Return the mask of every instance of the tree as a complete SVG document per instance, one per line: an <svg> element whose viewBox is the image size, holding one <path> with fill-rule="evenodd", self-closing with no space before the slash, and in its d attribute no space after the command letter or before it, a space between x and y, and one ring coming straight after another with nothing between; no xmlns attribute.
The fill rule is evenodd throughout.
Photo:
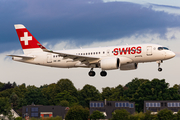
<svg viewBox="0 0 180 120"><path fill-rule="evenodd" d="M6 83L2 89L3 90L14 88L12 84L9 82L7 84Z"/></svg>
<svg viewBox="0 0 180 120"><path fill-rule="evenodd" d="M16 82L13 82L12 86L14 87L18 87L17 86Z"/></svg>
<svg viewBox="0 0 180 120"><path fill-rule="evenodd" d="M0 97L6 97L11 95L13 91L13 88L9 89L6 89L0 92Z"/></svg>
<svg viewBox="0 0 180 120"><path fill-rule="evenodd" d="M57 89L56 93L59 93L65 91L69 92L70 94L76 97L78 94L77 95L77 90L74 86L72 82L68 79L62 79L58 81L56 85L56 91Z"/></svg>
<svg viewBox="0 0 180 120"><path fill-rule="evenodd" d="M149 120L147 119L145 119L145 114L142 112L138 113L135 113L129 116L129 120ZM148 119L150 120L152 120L152 119Z"/></svg>
<svg viewBox="0 0 180 120"><path fill-rule="evenodd" d="M81 107L83 106L76 105L78 106L74 106L71 108L70 109L67 113L65 117L66 120L87 120L89 116L89 110L85 108Z"/></svg>
<svg viewBox="0 0 180 120"><path fill-rule="evenodd" d="M132 101L135 101L136 105L136 111L140 112L141 111L143 110L144 102L144 100L178 100L180 97L176 88L169 88L169 84L164 81L166 80L162 79L163 80L156 79L151 80L153 81L148 81L144 82L141 84L140 85L136 91L133 95Z"/></svg>
<svg viewBox="0 0 180 120"><path fill-rule="evenodd" d="M0 114L7 115L10 113L11 107L10 102L9 104L9 99L4 97L0 97Z"/></svg>
<svg viewBox="0 0 180 120"><path fill-rule="evenodd" d="M125 96L131 100L132 100L133 96L141 85L146 82L150 80L144 79L140 79L136 78L132 80L133 81L128 83L124 86L127 87L127 90L124 91L124 96Z"/></svg>
<svg viewBox="0 0 180 120"><path fill-rule="evenodd" d="M48 100L48 104L51 105L55 105L56 104L55 99L56 95L58 94L56 89L56 85L57 84L53 83L51 84L46 87L41 88L42 95Z"/></svg>
<svg viewBox="0 0 180 120"><path fill-rule="evenodd" d="M105 118L104 114L97 110L96 111L92 111L94 112L90 115L90 119L92 120L101 119L105 119Z"/></svg>
<svg viewBox="0 0 180 120"><path fill-rule="evenodd" d="M10 96L9 101L9 102L13 104L13 108L17 109L19 104L19 97L17 96L18 95L13 92Z"/></svg>
<svg viewBox="0 0 180 120"><path fill-rule="evenodd" d="M114 93L110 96L110 100L116 101L121 100L125 100L124 97L124 89L122 85L118 85L118 86L112 89L112 93Z"/></svg>
<svg viewBox="0 0 180 120"><path fill-rule="evenodd" d="M180 109L177 114L174 115L174 120L180 120Z"/></svg>
<svg viewBox="0 0 180 120"><path fill-rule="evenodd" d="M167 109L162 109L164 110L159 111L157 115L158 119L159 120L173 120L173 115L172 111Z"/></svg>
<svg viewBox="0 0 180 120"><path fill-rule="evenodd" d="M60 105L64 107L69 107L69 102L65 100L61 100L63 101L60 101Z"/></svg>
<svg viewBox="0 0 180 120"><path fill-rule="evenodd" d="M114 88L107 87L106 88L102 88L102 99L104 100L105 99L110 100L111 95L113 94L112 89Z"/></svg>
<svg viewBox="0 0 180 120"><path fill-rule="evenodd" d="M26 84L23 84L18 86L14 88L13 87L13 92L16 93L19 98L24 98L27 91L27 89L25 85Z"/></svg>
<svg viewBox="0 0 180 120"><path fill-rule="evenodd" d="M112 120L128 120L128 115L129 117L130 113L124 109L120 109L122 110L115 110L112 114Z"/></svg>
<svg viewBox="0 0 180 120"><path fill-rule="evenodd" d="M19 98L18 108L22 108L20 107L28 105L26 99L24 98Z"/></svg>
<svg viewBox="0 0 180 120"><path fill-rule="evenodd" d="M0 91L2 91L4 87L5 84L0 82Z"/></svg>
<svg viewBox="0 0 180 120"><path fill-rule="evenodd" d="M153 119L155 115L153 115L152 116L151 111L145 111L147 112L143 114L145 114L145 120L153 120Z"/></svg>
<svg viewBox="0 0 180 120"><path fill-rule="evenodd" d="M28 86L27 89L27 93L26 91L25 98L26 100L28 105L33 104L31 103L42 105L47 105L48 104L48 100L45 98L41 92L40 88L38 88L34 86Z"/></svg>
<svg viewBox="0 0 180 120"><path fill-rule="evenodd" d="M65 100L69 102L71 107L74 103L78 103L78 99L75 97L71 95L70 94L69 92L65 91L62 92L57 94L57 96L55 98L56 105L57 105L63 100Z"/></svg>
<svg viewBox="0 0 180 120"><path fill-rule="evenodd" d="M82 105L84 107L89 107L89 103L90 101L94 101L101 100L101 94L100 93L94 86L90 85L86 84L88 85L85 85L81 91L79 93L79 97L80 105Z"/></svg>

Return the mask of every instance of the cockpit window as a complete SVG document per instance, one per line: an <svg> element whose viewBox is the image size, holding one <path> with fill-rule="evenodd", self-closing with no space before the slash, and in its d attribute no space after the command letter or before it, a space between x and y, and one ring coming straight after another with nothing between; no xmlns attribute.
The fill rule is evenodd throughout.
<svg viewBox="0 0 180 120"><path fill-rule="evenodd" d="M164 50L170 50L166 47L163 47Z"/></svg>
<svg viewBox="0 0 180 120"><path fill-rule="evenodd" d="M166 47L158 47L158 50L170 50Z"/></svg>
<svg viewBox="0 0 180 120"><path fill-rule="evenodd" d="M158 50L163 50L163 47L158 47Z"/></svg>

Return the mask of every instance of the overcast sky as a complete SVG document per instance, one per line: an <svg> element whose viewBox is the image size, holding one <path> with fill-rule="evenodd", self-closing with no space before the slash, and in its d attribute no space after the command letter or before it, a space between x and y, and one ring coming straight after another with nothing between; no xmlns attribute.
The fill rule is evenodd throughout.
<svg viewBox="0 0 180 120"><path fill-rule="evenodd" d="M48 84L56 82L62 78L68 78L73 82L76 88L81 88L86 84L90 84L96 87L101 91L101 87L114 87L120 84L124 85L126 84L136 77L148 79L152 80L154 78L165 79L172 86L175 84L180 84L179 68L180 66L180 18L180 1L176 0L171 1L167 0L119 0L51 0L53 1L45 0L33 0L29 1L19 0L0 0L0 67L0 82L15 82L18 84L26 83L28 85L34 85L39 86L44 84ZM99 75L100 69L95 69L96 75L93 79L87 75L90 69L78 68L69 69L51 68L42 66L30 65L12 61L10 57L4 56L7 54L22 54L21 47L16 32L14 28L14 24L24 24L35 37L44 45L48 48L57 50L66 49L94 47L105 46L109 46L129 44L154 43L166 46L176 53L176 57L170 60L166 61L162 64L163 71L160 74L157 70L157 63L149 63L139 64L138 69L131 71L122 71L116 70L108 71L107 77L103 78Z"/></svg>

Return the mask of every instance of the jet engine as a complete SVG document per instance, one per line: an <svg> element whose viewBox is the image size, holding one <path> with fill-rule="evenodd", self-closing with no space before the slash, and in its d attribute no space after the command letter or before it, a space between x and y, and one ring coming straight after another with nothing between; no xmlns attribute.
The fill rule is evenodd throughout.
<svg viewBox="0 0 180 120"><path fill-rule="evenodd" d="M119 58L113 57L109 58L106 58L101 60L100 63L100 67L101 65L102 70L109 70L118 69L120 65L120 61Z"/></svg>
<svg viewBox="0 0 180 120"><path fill-rule="evenodd" d="M120 70L132 70L137 69L138 65L138 63L131 63L123 65L120 66Z"/></svg>

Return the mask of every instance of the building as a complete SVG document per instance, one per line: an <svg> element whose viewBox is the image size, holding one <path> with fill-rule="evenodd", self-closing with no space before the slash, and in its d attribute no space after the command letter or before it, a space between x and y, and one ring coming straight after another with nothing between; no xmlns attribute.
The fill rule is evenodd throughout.
<svg viewBox="0 0 180 120"><path fill-rule="evenodd" d="M48 117L53 117L60 116L64 119L66 114L69 109L69 107L55 106L50 106L34 105L29 105L27 106L23 106L22 111L22 116L23 118L27 117L31 118L32 117L38 118L43 117L41 118Z"/></svg>
<svg viewBox="0 0 180 120"><path fill-rule="evenodd" d="M10 111L12 115L12 118L15 118L20 117L12 108ZM8 117L9 116L5 116L2 114L0 114L0 120L9 120Z"/></svg>
<svg viewBox="0 0 180 120"><path fill-rule="evenodd" d="M135 111L135 104L134 102L124 101L108 101L104 100L106 101L90 101L90 114L94 113L92 112L97 110L103 113L105 115L106 119L108 119L112 118L112 114L115 110L120 109L118 110L122 109L126 109L129 113L133 114Z"/></svg>
<svg viewBox="0 0 180 120"><path fill-rule="evenodd" d="M175 114L176 113L180 110L180 101L178 100L170 100L158 101L154 100L156 101L144 101L144 112L148 111L148 110L152 112L152 114L157 114L157 112L161 110L166 108L170 110Z"/></svg>

